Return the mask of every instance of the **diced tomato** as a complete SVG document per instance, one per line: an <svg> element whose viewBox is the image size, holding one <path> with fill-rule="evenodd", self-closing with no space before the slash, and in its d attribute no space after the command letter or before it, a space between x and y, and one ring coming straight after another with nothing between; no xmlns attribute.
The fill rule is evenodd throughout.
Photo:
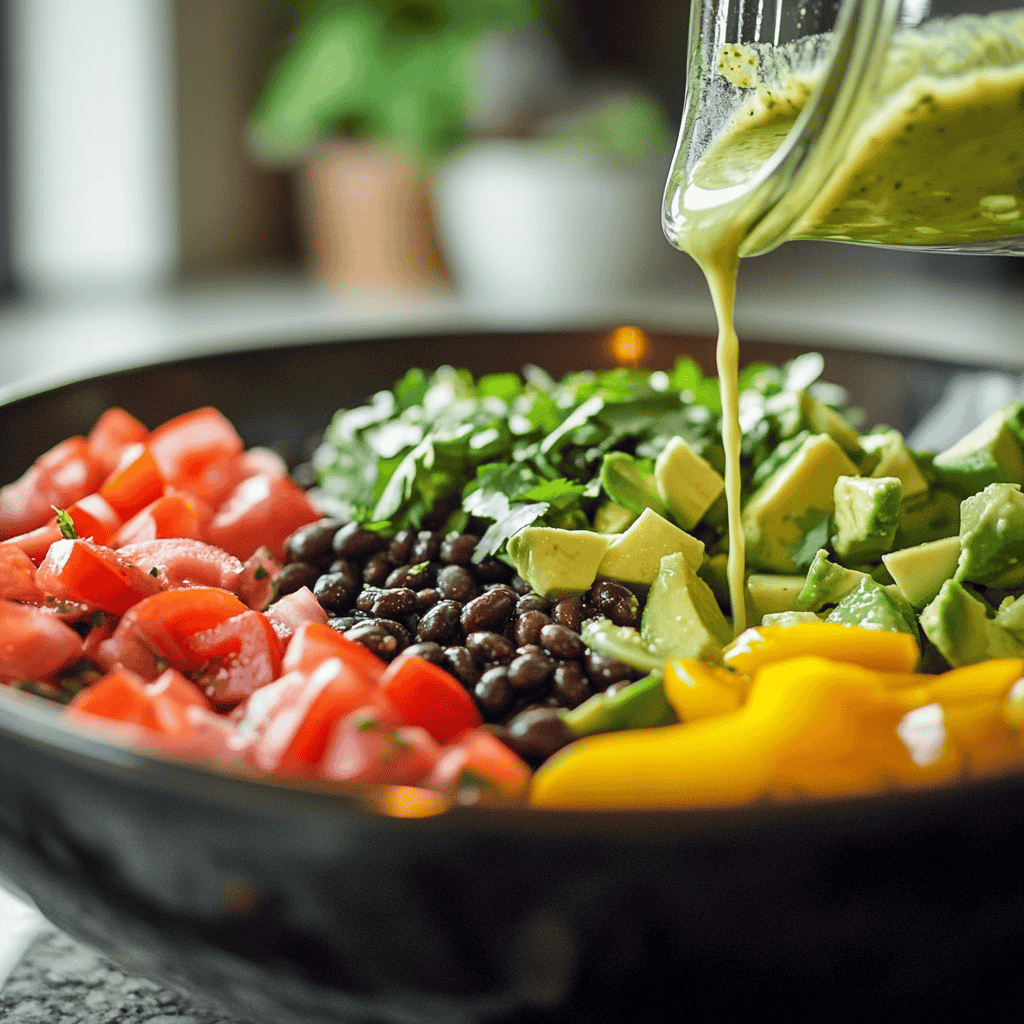
<svg viewBox="0 0 1024 1024"><path fill-rule="evenodd" d="M364 707L346 716L336 726L321 765L322 773L331 778L351 784L415 784L430 773L442 749L426 731L418 727L400 725L395 716L383 715L378 707Z"/></svg>
<svg viewBox="0 0 1024 1024"><path fill-rule="evenodd" d="M16 546L24 552L37 567L44 559L51 545L63 537L55 518L51 522L26 533L11 537L8 542Z"/></svg>
<svg viewBox="0 0 1024 1024"><path fill-rule="evenodd" d="M117 617L103 614L97 614L91 627L84 637L82 656L87 658L104 667L99 653L99 648L101 643L110 639L113 635L118 622Z"/></svg>
<svg viewBox="0 0 1024 1024"><path fill-rule="evenodd" d="M281 644L269 620L258 611L245 611L211 628L194 634L186 639L186 643L196 658L208 661L196 683L219 710L229 710L248 698L254 691L278 678L281 668Z"/></svg>
<svg viewBox="0 0 1024 1024"><path fill-rule="evenodd" d="M108 545L111 539L121 526L121 518L109 503L97 492L84 497L71 505L65 510L71 518L79 537L92 539L97 544Z"/></svg>
<svg viewBox="0 0 1024 1024"><path fill-rule="evenodd" d="M302 587L278 600L269 606L265 613L282 641L290 640L297 629L305 623L317 623L326 626L328 616L308 587Z"/></svg>
<svg viewBox="0 0 1024 1024"><path fill-rule="evenodd" d="M125 522L163 495L165 488L165 481L149 448L141 443L125 449L120 462L107 478L100 488L100 493Z"/></svg>
<svg viewBox="0 0 1024 1024"><path fill-rule="evenodd" d="M111 672L75 696L66 708L69 714L92 714L122 722L137 724L175 738L180 738L193 732L195 728L187 713L190 708L209 710L209 704L197 687L172 668L167 670L151 682L124 668Z"/></svg>
<svg viewBox="0 0 1024 1024"><path fill-rule="evenodd" d="M227 589L232 590L253 609L263 611L267 606L274 591L274 582L280 571L280 567L266 548L260 548L247 559L239 572L234 574Z"/></svg>
<svg viewBox="0 0 1024 1024"><path fill-rule="evenodd" d="M285 461L277 452L265 447L254 447L243 452L239 459L242 470L242 478L262 474L274 476L288 476L288 467Z"/></svg>
<svg viewBox="0 0 1024 1024"><path fill-rule="evenodd" d="M105 474L109 474L118 464L126 448L138 443L145 444L149 436L148 428L125 410L117 407L112 407L102 414L88 435L88 449L91 456L103 467Z"/></svg>
<svg viewBox="0 0 1024 1024"><path fill-rule="evenodd" d="M313 672L323 662L333 658L340 658L355 667L367 681L376 684L380 681L387 666L384 662L360 644L348 639L324 623L310 622L299 624L288 644L283 660L284 672L299 671L307 673Z"/></svg>
<svg viewBox="0 0 1024 1024"><path fill-rule="evenodd" d="M215 513L208 527L208 540L244 560L261 546L267 547L278 562L284 562L284 541L299 527L320 518L320 514L305 493L289 478L260 473L242 481Z"/></svg>
<svg viewBox="0 0 1024 1024"><path fill-rule="evenodd" d="M198 409L168 421L151 433L149 446L164 479L174 486L190 490L190 481L200 477L207 468L213 464L242 452L244 444L231 423L216 409L209 407Z"/></svg>
<svg viewBox="0 0 1024 1024"><path fill-rule="evenodd" d="M119 623L111 640L100 646L109 654L116 650L132 651L132 645L141 645L181 672L192 673L203 668L206 658L195 653L189 644L190 638L249 610L236 596L220 588L196 587L185 589L163 591L142 600L128 610Z"/></svg>
<svg viewBox="0 0 1024 1024"><path fill-rule="evenodd" d="M36 566L20 547L10 542L2 542L0 546L0 599L36 603L45 600L45 596L35 581Z"/></svg>
<svg viewBox="0 0 1024 1024"><path fill-rule="evenodd" d="M335 726L345 715L362 706L388 707L378 690L352 666L336 658L325 662L310 675L294 672L255 692L239 725L239 734L251 736L250 755L254 764L262 770L307 773L315 770L321 761Z"/></svg>
<svg viewBox="0 0 1024 1024"><path fill-rule="evenodd" d="M163 495L137 513L116 532L112 546L117 548L158 539L174 538L201 539L206 524L212 516L212 511L206 503L186 492L173 491Z"/></svg>
<svg viewBox="0 0 1024 1024"><path fill-rule="evenodd" d="M438 666L417 657L401 657L387 667L380 681L381 691L399 712L403 723L422 727L441 743L449 743L464 732L481 724L482 720L473 698L455 678Z"/></svg>
<svg viewBox="0 0 1024 1024"><path fill-rule="evenodd" d="M52 544L36 573L36 583L47 594L57 599L82 603L92 608L117 615L122 614L143 598L160 591L159 581L126 560L113 550L85 540L62 539Z"/></svg>
<svg viewBox="0 0 1024 1024"><path fill-rule="evenodd" d="M492 802L498 800L520 799L527 794L532 772L523 760L491 733L479 728L463 735L459 741L442 751L425 786L447 793L461 803Z"/></svg>
<svg viewBox="0 0 1024 1024"><path fill-rule="evenodd" d="M90 457L86 438L75 436L62 442L40 457L17 481L0 488L0 539L7 539L33 530L45 524L53 516L53 507L64 508L96 490L103 477L103 467Z"/></svg>
<svg viewBox="0 0 1024 1024"><path fill-rule="evenodd" d="M82 638L71 628L57 618L31 606L0 599L0 680L23 679L44 680L81 658L83 647Z"/></svg>

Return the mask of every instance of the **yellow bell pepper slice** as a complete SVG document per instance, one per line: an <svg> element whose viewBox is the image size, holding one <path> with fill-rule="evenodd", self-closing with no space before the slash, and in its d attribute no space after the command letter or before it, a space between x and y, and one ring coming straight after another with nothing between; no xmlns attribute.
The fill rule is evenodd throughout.
<svg viewBox="0 0 1024 1024"><path fill-rule="evenodd" d="M752 675L762 667L781 660L809 655L877 670L900 673L911 672L919 660L920 653L916 641L909 634L844 625L836 623L819 622L815 623L799 623L787 626L759 626L747 630L734 640L724 653L724 661L727 667L743 674Z"/></svg>
<svg viewBox="0 0 1024 1024"><path fill-rule="evenodd" d="M715 716L736 710L744 703L749 687L749 679L736 673L720 667L692 659L671 659L666 662L663 676L665 695L682 722L688 722Z"/></svg>

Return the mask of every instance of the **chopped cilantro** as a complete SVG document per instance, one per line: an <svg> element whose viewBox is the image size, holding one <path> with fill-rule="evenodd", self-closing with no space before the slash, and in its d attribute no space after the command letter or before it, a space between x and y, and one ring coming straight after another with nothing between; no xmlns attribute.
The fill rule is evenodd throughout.
<svg viewBox="0 0 1024 1024"><path fill-rule="evenodd" d="M254 573L254 578L259 581L268 578L270 574L268 570L261 564L256 566Z"/></svg>
<svg viewBox="0 0 1024 1024"><path fill-rule="evenodd" d="M60 509L55 506L51 506L55 512L57 524L64 539L74 540L78 538L78 534L73 520L71 516L66 510Z"/></svg>
<svg viewBox="0 0 1024 1024"><path fill-rule="evenodd" d="M149 571L149 575L153 577L159 577L160 573L159 567L153 566Z"/></svg>

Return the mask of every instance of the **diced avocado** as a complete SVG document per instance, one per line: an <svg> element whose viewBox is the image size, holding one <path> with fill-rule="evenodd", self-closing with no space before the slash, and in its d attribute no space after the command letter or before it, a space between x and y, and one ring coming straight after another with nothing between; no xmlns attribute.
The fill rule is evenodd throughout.
<svg viewBox="0 0 1024 1024"><path fill-rule="evenodd" d="M1024 494L1018 484L999 483L990 485L980 492L965 499L961 506L960 555L955 577L959 581L967 581L993 587L1014 589L1024 584Z"/></svg>
<svg viewBox="0 0 1024 1024"><path fill-rule="evenodd" d="M795 604L796 609L815 612L826 605L837 604L859 585L861 581L869 577L864 572L842 566L830 561L826 549L819 549L814 556Z"/></svg>
<svg viewBox="0 0 1024 1024"><path fill-rule="evenodd" d="M755 468L750 480L751 486L758 487L766 480L794 454L811 435L811 431L803 430L792 437L782 440Z"/></svg>
<svg viewBox="0 0 1024 1024"><path fill-rule="evenodd" d="M792 610L766 614L763 618L761 625L766 626L774 625L781 626L788 626L803 623L812 623L821 621L820 617L813 612Z"/></svg>
<svg viewBox="0 0 1024 1024"><path fill-rule="evenodd" d="M562 719L575 737L614 730L648 728L675 723L678 717L666 697L661 673L653 673L611 694L603 693L596 694L574 709L562 713Z"/></svg>
<svg viewBox="0 0 1024 1024"><path fill-rule="evenodd" d="M596 573L630 585L649 586L659 573L662 556L680 551L695 571L703 560L703 543L680 529L649 508L644 510L629 529L609 545L597 567Z"/></svg>
<svg viewBox="0 0 1024 1024"><path fill-rule="evenodd" d="M999 482L1024 483L1024 458L1019 440L1007 423L1009 406L992 415L950 448L937 455L932 464L940 479L962 496L974 494L990 484Z"/></svg>
<svg viewBox="0 0 1024 1024"><path fill-rule="evenodd" d="M608 619L600 618L587 620L581 627L581 636L586 646L597 653L617 660L645 672L660 671L664 663L664 659L653 652L636 628L625 626L617 626Z"/></svg>
<svg viewBox="0 0 1024 1024"><path fill-rule="evenodd" d="M750 574L746 580L749 614L748 618L751 624L758 624L766 615L799 610L798 598L805 584L805 577L797 575Z"/></svg>
<svg viewBox="0 0 1024 1024"><path fill-rule="evenodd" d="M1001 416L1009 429L1015 436L1024 452L1024 401L1016 401L1005 406L998 411L997 415Z"/></svg>
<svg viewBox="0 0 1024 1024"><path fill-rule="evenodd" d="M527 527L508 541L508 554L519 575L541 596L551 599L578 595L589 589L597 576L599 564L615 537L584 530L565 530L548 527Z"/></svg>
<svg viewBox="0 0 1024 1024"><path fill-rule="evenodd" d="M834 490L836 531L833 544L836 555L844 561L873 561L891 548L899 520L902 495L902 481L897 477L875 477L841 476L836 482Z"/></svg>
<svg viewBox="0 0 1024 1024"><path fill-rule="evenodd" d="M818 434L825 434L831 437L851 459L859 460L863 454L860 435L841 415L829 406L802 390L799 397L801 411L811 431Z"/></svg>
<svg viewBox="0 0 1024 1024"><path fill-rule="evenodd" d="M701 519L715 501L724 491L724 479L708 462L694 452L690 446L679 436L671 439L656 460L654 474L658 493L677 522L684 530L689 530Z"/></svg>
<svg viewBox="0 0 1024 1024"><path fill-rule="evenodd" d="M1014 598L1008 598L1000 607L995 616L995 622L1002 627L1024 640L1024 596Z"/></svg>
<svg viewBox="0 0 1024 1024"><path fill-rule="evenodd" d="M902 483L902 493L904 502L928 491L928 484L905 443L902 434L896 430L889 430L881 433L865 435L860 441L866 453L879 455L877 463L870 471L871 477L898 477Z"/></svg>
<svg viewBox="0 0 1024 1024"><path fill-rule="evenodd" d="M791 549L800 543L808 527L834 512L834 488L839 476L856 476L856 467L832 438L824 433L808 437L797 451L763 483L749 500L742 512L748 562L753 566L785 573L794 573L797 567L791 556Z"/></svg>
<svg viewBox="0 0 1024 1024"><path fill-rule="evenodd" d="M961 551L959 537L947 537L891 552L882 555L882 560L903 596L918 611L934 598L945 581L953 577Z"/></svg>
<svg viewBox="0 0 1024 1024"><path fill-rule="evenodd" d="M960 498L945 489L932 487L926 492L903 502L900 513L899 524L894 542L894 548L901 548L939 539L958 535L960 527Z"/></svg>
<svg viewBox="0 0 1024 1024"><path fill-rule="evenodd" d="M603 534L618 534L624 532L637 519L637 514L612 501L608 500L602 503L598 508L594 516L594 531Z"/></svg>
<svg viewBox="0 0 1024 1024"><path fill-rule="evenodd" d="M600 476L601 486L612 501L638 516L646 509L651 509L664 517L668 511L666 504L659 494L654 474L643 469L636 459L624 452L612 452L604 456Z"/></svg>
<svg viewBox="0 0 1024 1024"><path fill-rule="evenodd" d="M842 600L827 617L826 621L872 629L880 629L911 634L916 638L918 634L917 620L912 609L899 595L895 588L891 590L866 577L849 593Z"/></svg>
<svg viewBox="0 0 1024 1024"><path fill-rule="evenodd" d="M732 640L732 630L719 607L710 588L702 581L680 552L662 558L660 571L652 585L642 617L640 631L648 646L663 658L675 657L720 662L725 645Z"/></svg>
<svg viewBox="0 0 1024 1024"><path fill-rule="evenodd" d="M987 605L956 580L947 580L942 586L937 596L925 607L920 616L921 629L951 665L955 667L996 658L1024 658L1024 641L990 617Z"/></svg>

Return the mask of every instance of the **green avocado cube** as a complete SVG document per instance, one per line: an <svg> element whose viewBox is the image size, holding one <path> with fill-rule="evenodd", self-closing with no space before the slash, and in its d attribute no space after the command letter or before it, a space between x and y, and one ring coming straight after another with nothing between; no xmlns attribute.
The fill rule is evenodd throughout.
<svg viewBox="0 0 1024 1024"><path fill-rule="evenodd" d="M989 485L980 492L965 499L961 506L960 555L955 577L959 581L971 582L997 588L1014 589L1024 584L1024 495L1019 484L999 483Z"/></svg>
<svg viewBox="0 0 1024 1024"><path fill-rule="evenodd" d="M798 610L800 606L798 600L806 579L801 575L753 574L747 575L746 584L749 611L748 618L751 624L761 623L765 616Z"/></svg>
<svg viewBox="0 0 1024 1024"><path fill-rule="evenodd" d="M835 513L835 533L833 544L836 555L845 562L869 562L877 559L892 546L898 524L902 498L902 481L897 477L874 477L840 476L834 487Z"/></svg>
<svg viewBox="0 0 1024 1024"><path fill-rule="evenodd" d="M954 536L931 541L883 554L882 561L900 592L913 608L920 610L936 596L943 583L954 576L961 551L960 538Z"/></svg>
<svg viewBox="0 0 1024 1024"><path fill-rule="evenodd" d="M864 572L836 564L828 558L828 552L824 549L819 549L812 560L795 604L795 609L815 612L827 605L837 604L869 576Z"/></svg>
<svg viewBox="0 0 1024 1024"><path fill-rule="evenodd" d="M834 514L834 486L841 476L855 476L858 470L836 442L827 433L809 436L794 454L767 479L749 499L742 513L747 560L754 567L790 574L798 569L790 553L803 539L808 527Z"/></svg>
<svg viewBox="0 0 1024 1024"><path fill-rule="evenodd" d="M946 580L938 594L921 612L920 625L925 634L948 662L954 667L997 658L1024 658L1024 641L989 616L989 607L955 580Z"/></svg>
<svg viewBox="0 0 1024 1024"><path fill-rule="evenodd" d="M862 446L867 453L878 456L878 460L870 472L871 477L898 477L902 484L902 495L904 502L928 491L928 483L905 443L902 434L898 431L893 429L881 433L865 435L861 440Z"/></svg>
<svg viewBox="0 0 1024 1024"><path fill-rule="evenodd" d="M958 535L960 527L960 498L945 488L934 486L927 491L914 497L904 500L900 512L899 524L894 541L893 549L911 546L930 541Z"/></svg>
<svg viewBox="0 0 1024 1024"><path fill-rule="evenodd" d="M529 527L510 538L507 548L509 557L520 576L542 597L554 599L582 594L590 588L596 578L599 565L614 537L583 530L566 530L549 527Z"/></svg>
<svg viewBox="0 0 1024 1024"><path fill-rule="evenodd" d="M962 496L974 494L990 484L999 482L1024 483L1024 458L1019 440L1008 421L1015 406L1008 406L992 415L950 448L935 456L932 466L939 478Z"/></svg>
<svg viewBox="0 0 1024 1024"><path fill-rule="evenodd" d="M665 555L681 552L693 569L699 568L703 559L704 546L702 542L679 528L649 508L643 511L637 519L624 533L609 544L597 567L597 575L606 576L629 585L645 587L652 585L660 570L661 560Z"/></svg>
<svg viewBox="0 0 1024 1024"><path fill-rule="evenodd" d="M870 629L878 629L908 633L918 637L917 621L913 611L894 588L890 590L866 576L855 588L846 595L827 617L826 621Z"/></svg>
<svg viewBox="0 0 1024 1024"><path fill-rule="evenodd" d="M799 393L800 408L806 422L812 432L830 436L852 459L859 460L864 454L860 435L838 412L805 391Z"/></svg>
<svg viewBox="0 0 1024 1024"><path fill-rule="evenodd" d="M1016 635L1024 641L1024 596L1014 598L1008 598L1000 607L995 616L995 622L1003 628Z"/></svg>
<svg viewBox="0 0 1024 1024"><path fill-rule="evenodd" d="M611 500L635 515L639 515L646 509L652 509L664 517L669 509L659 493L654 474L646 471L633 456L623 452L611 452L604 456L600 476L601 486Z"/></svg>
<svg viewBox="0 0 1024 1024"><path fill-rule="evenodd" d="M724 490L724 479L710 464L699 455L679 436L671 439L656 460L654 474L657 490L676 522L685 530L693 529Z"/></svg>

